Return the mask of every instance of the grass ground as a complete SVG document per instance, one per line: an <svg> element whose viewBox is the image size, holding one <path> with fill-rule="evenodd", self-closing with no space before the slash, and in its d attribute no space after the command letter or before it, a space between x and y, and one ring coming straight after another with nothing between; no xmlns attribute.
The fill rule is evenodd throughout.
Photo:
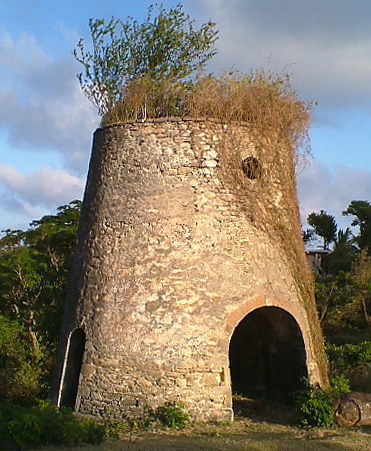
<svg viewBox="0 0 371 451"><path fill-rule="evenodd" d="M236 417L234 423L204 424L191 424L182 430L154 430L123 433L118 440L107 440L99 445L82 447L79 451L120 451L124 450L141 451L160 451L164 450L189 451L211 451L215 450L232 451L259 450L269 451L273 450L288 451L320 451L325 450L348 451L371 451L371 429L346 429L342 428L326 429L305 428L294 426L297 422L294 411L286 410L272 406L256 406L249 407L235 405ZM50 451L72 450L69 448L50 448ZM47 451L46 447L41 451Z"/></svg>
<svg viewBox="0 0 371 451"><path fill-rule="evenodd" d="M119 451L126 450L139 451L162 450L191 451L199 450L204 451L221 450L242 451L249 450L312 451L332 450L367 451L371 449L371 430L323 429L314 429L308 430L301 428L243 419L238 419L232 424L197 424L178 431L169 430L165 431L150 431L124 436L117 440L108 440L99 445L81 447L80 451ZM70 448L59 448L59 451L70 450Z"/></svg>

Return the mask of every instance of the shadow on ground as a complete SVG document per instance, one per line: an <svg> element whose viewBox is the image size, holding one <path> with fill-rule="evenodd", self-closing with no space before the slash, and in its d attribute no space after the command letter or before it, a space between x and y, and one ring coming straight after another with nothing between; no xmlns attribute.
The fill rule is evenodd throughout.
<svg viewBox="0 0 371 451"><path fill-rule="evenodd" d="M256 421L263 421L275 424L297 426L301 423L302 417L298 411L293 406L289 406L266 401L262 401L239 397L233 397L233 408L236 419L250 419Z"/></svg>

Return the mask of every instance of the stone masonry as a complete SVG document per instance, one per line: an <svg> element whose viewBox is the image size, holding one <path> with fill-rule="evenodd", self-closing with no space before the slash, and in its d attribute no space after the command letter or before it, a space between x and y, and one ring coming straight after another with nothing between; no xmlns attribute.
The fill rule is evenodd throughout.
<svg viewBox="0 0 371 451"><path fill-rule="evenodd" d="M98 129L95 136L61 338L53 396L56 403L60 403L64 380L68 375L68 353L71 334L76 329L82 330L86 338L75 407L79 413L100 416L109 410L113 416L134 415L169 402L182 401L193 418L200 420L230 420L233 416L228 349L233 330L247 314L261 307L279 307L292 315L300 329L304 342L308 374L312 382L326 385L326 369L321 335L313 298L305 299L285 248L296 245L304 274L310 278L300 238L300 224L290 148L266 138L258 139L247 124L223 124L213 121L172 119L125 123ZM254 178L242 170L242 161L252 156L261 168L261 176ZM276 234L278 229L288 236L286 241ZM278 226L271 225L273 216Z"/></svg>

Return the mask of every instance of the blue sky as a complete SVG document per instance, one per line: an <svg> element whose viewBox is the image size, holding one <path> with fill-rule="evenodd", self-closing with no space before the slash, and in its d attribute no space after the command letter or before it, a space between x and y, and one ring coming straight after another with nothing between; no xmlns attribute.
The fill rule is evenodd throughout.
<svg viewBox="0 0 371 451"><path fill-rule="evenodd" d="M292 74L293 85L303 99L313 99L319 103L313 112L311 135L313 159L299 175L298 189L301 212L304 219L309 212L324 209L337 217L341 226L347 226L349 218L341 218L341 213L353 199L371 200L371 158L369 148L371 140L371 30L369 23L371 16L371 2L366 0L241 0L184 0L184 9L200 24L210 19L216 22L219 30L218 53L208 69L214 72L233 67L243 72L263 66L279 72L287 71ZM55 210L57 206L82 197L90 151L92 133L100 122L95 109L81 93L75 74L81 69L71 54L80 36L89 41L88 18L134 17L141 22L145 17L150 1L96 0L66 0L62 2L42 0L0 0L0 230L11 228L26 228L29 222ZM178 1L163 1L166 7L177 5Z"/></svg>

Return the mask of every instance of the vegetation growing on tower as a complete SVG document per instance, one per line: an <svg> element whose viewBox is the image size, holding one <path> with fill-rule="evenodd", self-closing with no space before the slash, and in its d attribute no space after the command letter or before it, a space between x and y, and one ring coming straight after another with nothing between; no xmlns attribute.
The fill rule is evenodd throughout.
<svg viewBox="0 0 371 451"><path fill-rule="evenodd" d="M159 116L171 114L179 107L177 101L183 91L187 91L197 75L201 73L206 63L216 52L213 46L218 36L213 22L204 23L197 31L192 20L179 5L167 11L162 6L158 6L158 14L154 16L154 6L150 6L146 20L141 24L129 16L126 22L113 17L107 24L101 19L90 19L89 24L93 46L93 53L85 50L84 40L80 39L73 55L84 67L84 72L79 74L78 78L84 93L95 105L102 117L120 104L123 110L122 114L137 119L141 109L147 106L149 114ZM151 99L145 97L153 91ZM160 103L154 105L155 100Z"/></svg>
<svg viewBox="0 0 371 451"><path fill-rule="evenodd" d="M126 22L113 18L107 23L101 19L91 19L89 23L93 48L92 52L87 50L83 38L78 42L74 55L85 69L77 75L83 92L93 103L102 117L102 125L164 117L191 117L215 119L225 121L247 121L261 132L274 132L292 146L295 158L300 153L308 154L309 148L308 132L312 102L300 100L292 88L288 74L277 74L263 69L253 70L248 74L225 71L219 76L205 74L206 63L216 54L215 44L218 36L214 22L206 22L197 31L192 20L179 5L167 11L162 7L150 7L146 20L141 24L129 17Z"/></svg>

